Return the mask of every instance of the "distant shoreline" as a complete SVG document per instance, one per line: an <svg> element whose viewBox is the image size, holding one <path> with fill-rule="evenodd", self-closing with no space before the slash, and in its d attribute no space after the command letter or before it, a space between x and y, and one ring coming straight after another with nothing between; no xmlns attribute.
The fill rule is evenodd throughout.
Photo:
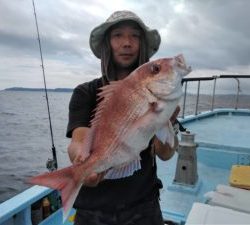
<svg viewBox="0 0 250 225"><path fill-rule="evenodd" d="M32 88L16 87L10 87L12 88L7 88L2 91L31 91L38 92L46 90L43 88ZM56 88L54 89L47 89L48 92L71 92L74 90L70 88Z"/></svg>

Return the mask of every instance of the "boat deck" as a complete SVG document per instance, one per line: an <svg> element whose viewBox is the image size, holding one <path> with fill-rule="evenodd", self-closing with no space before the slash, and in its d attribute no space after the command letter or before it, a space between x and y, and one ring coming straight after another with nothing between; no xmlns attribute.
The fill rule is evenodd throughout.
<svg viewBox="0 0 250 225"><path fill-rule="evenodd" d="M200 143L208 143L215 144L223 146L224 145L230 146L236 148L238 147L243 148L250 148L250 115L245 113L235 112L228 113L224 114L222 110L220 114L216 114L211 118L204 118L199 121L199 123L186 123L185 125L188 129L196 134L196 141Z"/></svg>
<svg viewBox="0 0 250 225"><path fill-rule="evenodd" d="M158 174L162 181L164 187L161 191L161 206L165 219L167 219L181 222L186 220L188 213L189 213L194 202L206 203L205 193L215 189L218 184L224 184L229 185L229 177L231 168L233 164L250 165L250 129L248 129L250 122L250 110L241 110L237 111L231 110L215 110L217 111L204 113L195 117L193 116L186 118L182 121L183 124L190 132L195 134L195 142L198 143L197 154L198 181L195 187L191 188L173 184L173 181L175 174L177 158L177 154L170 160L165 162L158 160Z"/></svg>

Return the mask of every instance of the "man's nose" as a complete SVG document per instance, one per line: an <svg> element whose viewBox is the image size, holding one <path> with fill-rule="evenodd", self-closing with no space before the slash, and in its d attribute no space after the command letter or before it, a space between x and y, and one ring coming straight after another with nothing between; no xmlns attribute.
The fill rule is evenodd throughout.
<svg viewBox="0 0 250 225"><path fill-rule="evenodd" d="M123 46L126 47L131 47L132 43L132 38L128 36L126 36L125 38L124 36L123 42Z"/></svg>

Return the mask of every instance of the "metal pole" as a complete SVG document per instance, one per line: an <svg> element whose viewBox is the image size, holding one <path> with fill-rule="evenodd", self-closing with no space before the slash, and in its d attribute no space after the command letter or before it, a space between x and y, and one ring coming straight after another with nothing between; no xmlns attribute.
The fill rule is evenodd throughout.
<svg viewBox="0 0 250 225"><path fill-rule="evenodd" d="M212 103L211 111L213 111L214 107L215 91L216 86L216 82L217 78L218 77L214 76L214 81L213 90Z"/></svg>
<svg viewBox="0 0 250 225"><path fill-rule="evenodd" d="M234 78L237 82L237 94L236 98L235 109L239 108L238 107L239 94L240 90L240 82L238 78Z"/></svg>
<svg viewBox="0 0 250 225"><path fill-rule="evenodd" d="M198 109L199 98L200 86L200 79L198 82L197 95L196 102L196 106L195 115L197 115Z"/></svg>
<svg viewBox="0 0 250 225"><path fill-rule="evenodd" d="M186 96L187 92L187 80L185 83L184 99L183 102L182 117L183 118L184 118L185 112Z"/></svg>

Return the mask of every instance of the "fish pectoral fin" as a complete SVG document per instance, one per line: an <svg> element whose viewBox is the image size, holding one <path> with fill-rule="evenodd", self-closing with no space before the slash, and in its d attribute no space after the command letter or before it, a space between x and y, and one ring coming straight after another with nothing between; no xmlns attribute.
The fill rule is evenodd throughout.
<svg viewBox="0 0 250 225"><path fill-rule="evenodd" d="M123 165L119 167L115 167L108 170L104 178L107 179L117 179L127 177L133 175L134 172L142 168L141 167L140 157L139 157L134 160L130 162L127 164Z"/></svg>
<svg viewBox="0 0 250 225"><path fill-rule="evenodd" d="M158 113L163 111L164 109L164 104L159 101L155 102L150 103L150 107L153 112Z"/></svg>
<svg viewBox="0 0 250 225"><path fill-rule="evenodd" d="M174 147L175 133L171 122L168 119L168 121L165 126L164 126L159 130L157 131L156 135L159 140L163 143L167 143L172 147Z"/></svg>

